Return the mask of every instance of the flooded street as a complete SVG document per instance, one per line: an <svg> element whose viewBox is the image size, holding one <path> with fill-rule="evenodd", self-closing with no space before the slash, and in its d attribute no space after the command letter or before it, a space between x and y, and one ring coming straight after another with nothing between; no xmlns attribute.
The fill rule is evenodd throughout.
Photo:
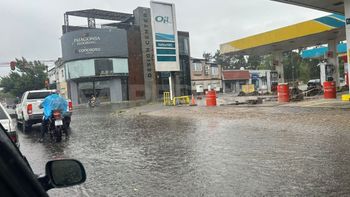
<svg viewBox="0 0 350 197"><path fill-rule="evenodd" d="M348 116L350 111L346 109L279 107L243 107L229 106L212 108L200 107L164 107L156 105L146 107L117 110L109 107L98 107L94 109L75 109L72 119L70 137L59 143L54 143L47 140L43 143L38 143L40 126L34 126L33 131L27 134L20 133L21 150L26 156L36 173L43 173L45 164L48 160L58 158L75 158L83 163L87 172L87 180L84 184L70 188L50 190L49 194L53 196L264 196L292 196L296 195L309 196L338 196L350 194L350 137Z"/></svg>

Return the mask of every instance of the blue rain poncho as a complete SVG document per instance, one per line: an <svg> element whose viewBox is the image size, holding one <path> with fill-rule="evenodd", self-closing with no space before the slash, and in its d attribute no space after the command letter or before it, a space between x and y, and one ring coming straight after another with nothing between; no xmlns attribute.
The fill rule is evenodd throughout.
<svg viewBox="0 0 350 197"><path fill-rule="evenodd" d="M49 119L51 117L53 109L54 110L60 110L62 115L66 115L65 114L67 111L67 101L62 97L57 94L52 94L48 96L47 96L41 104L41 105L44 109L44 116L45 120Z"/></svg>

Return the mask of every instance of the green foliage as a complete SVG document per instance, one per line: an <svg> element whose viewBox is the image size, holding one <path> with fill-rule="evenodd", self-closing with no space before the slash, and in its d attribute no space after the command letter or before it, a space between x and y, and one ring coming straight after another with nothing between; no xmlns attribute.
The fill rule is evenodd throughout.
<svg viewBox="0 0 350 197"><path fill-rule="evenodd" d="M299 75L298 80L300 80L304 82L305 84L309 79L310 81L310 70L311 70L309 65L306 61L302 61L299 67L299 73L298 71Z"/></svg>
<svg viewBox="0 0 350 197"><path fill-rule="evenodd" d="M203 55L202 55L206 62L210 62L213 58L212 54L208 52L204 52Z"/></svg>
<svg viewBox="0 0 350 197"><path fill-rule="evenodd" d="M320 59L302 59L300 54L299 53L295 51L291 51L284 54L283 61L285 80L288 81L296 80L303 81L305 84L308 80L313 79L319 79L320 77L320 68L318 65L320 61Z"/></svg>
<svg viewBox="0 0 350 197"><path fill-rule="evenodd" d="M273 57L270 53L269 55L266 55L262 56L261 62L257 68L259 70L273 70Z"/></svg>
<svg viewBox="0 0 350 197"><path fill-rule="evenodd" d="M300 80L306 82L311 79L316 79L320 78L320 69L318 65L320 61L319 59L302 59L300 53L304 49L300 48L302 49L287 52L283 54L283 59L282 63L284 67L285 80L288 81L296 80ZM218 49L213 56L209 53L204 53L203 57L211 60L214 59L217 64L221 65L224 70L232 70L239 69L242 67L253 70L273 70L276 68L273 64L273 55L255 56L248 56L228 54L221 54ZM340 62L340 73L342 73L344 63Z"/></svg>
<svg viewBox="0 0 350 197"><path fill-rule="evenodd" d="M14 99L15 98L12 94L8 93L3 93L5 92L0 91L0 101L6 100L9 99Z"/></svg>
<svg viewBox="0 0 350 197"><path fill-rule="evenodd" d="M220 50L217 50L213 57L213 58L217 64L221 65L224 70L229 70L240 69L241 67L245 67L247 66L247 62L245 57L242 55L223 54L221 54Z"/></svg>
<svg viewBox="0 0 350 197"><path fill-rule="evenodd" d="M292 81L297 79L299 75L299 67L302 60L301 56L297 52L293 51L290 51L283 54L283 59L282 63L284 68L284 76L286 81Z"/></svg>
<svg viewBox="0 0 350 197"><path fill-rule="evenodd" d="M39 61L29 62L24 58L20 59L16 59L16 70L11 72L8 76L2 77L0 82L0 86L4 88L3 90L5 93L9 93L15 96L20 96L26 91L30 90L43 89L45 86L44 80L47 79L46 66Z"/></svg>
<svg viewBox="0 0 350 197"><path fill-rule="evenodd" d="M264 59L260 56L254 55L250 55L249 57L248 55L247 65L247 69L253 70L257 70L261 64L262 63L262 59Z"/></svg>

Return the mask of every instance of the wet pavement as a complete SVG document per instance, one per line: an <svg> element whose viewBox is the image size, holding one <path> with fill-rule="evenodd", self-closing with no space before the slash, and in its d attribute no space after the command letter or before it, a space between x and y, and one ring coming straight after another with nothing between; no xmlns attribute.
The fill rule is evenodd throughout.
<svg viewBox="0 0 350 197"><path fill-rule="evenodd" d="M21 150L27 157L35 172L43 174L45 164L48 160L56 158L74 158L83 162L87 172L87 180L84 184L70 188L50 190L49 194L53 196L296 196L350 196L350 132L349 109L314 108L290 106L260 107L243 106L197 107L163 107L157 104L138 108L120 109L103 106L92 109L83 108L74 110L69 138L60 143L54 143L47 140L43 143L39 143L39 126L35 126L32 132L25 134L20 134Z"/></svg>

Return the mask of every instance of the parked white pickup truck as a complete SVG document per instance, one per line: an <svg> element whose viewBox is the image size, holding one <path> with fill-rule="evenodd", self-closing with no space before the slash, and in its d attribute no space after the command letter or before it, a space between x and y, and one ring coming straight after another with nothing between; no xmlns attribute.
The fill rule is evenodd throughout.
<svg viewBox="0 0 350 197"><path fill-rule="evenodd" d="M30 130L32 125L37 123L41 123L43 118L43 109L40 109L39 106L46 96L50 95L50 93L56 90L31 90L33 91L28 91L23 94L20 103L16 105L17 124L20 124L21 127L23 132ZM67 111L68 116L64 118L69 119L68 121L67 119L67 127L69 127L70 122L70 118L72 111L72 103L69 99L67 102L68 104Z"/></svg>

